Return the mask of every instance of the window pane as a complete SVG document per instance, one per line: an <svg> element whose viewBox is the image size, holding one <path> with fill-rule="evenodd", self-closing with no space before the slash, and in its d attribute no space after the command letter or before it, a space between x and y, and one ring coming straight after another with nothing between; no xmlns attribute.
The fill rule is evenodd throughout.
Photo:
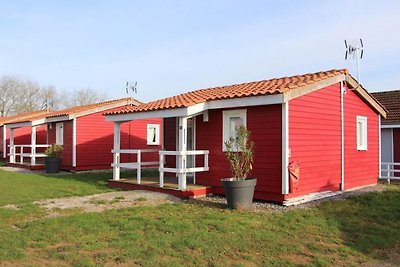
<svg viewBox="0 0 400 267"><path fill-rule="evenodd" d="M236 138L237 136L237 128L241 126L243 126L243 118L239 117L230 117L230 137Z"/></svg>

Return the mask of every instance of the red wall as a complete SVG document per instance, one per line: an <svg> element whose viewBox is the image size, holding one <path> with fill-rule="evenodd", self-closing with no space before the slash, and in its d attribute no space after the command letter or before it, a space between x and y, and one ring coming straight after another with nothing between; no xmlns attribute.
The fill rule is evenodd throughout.
<svg viewBox="0 0 400 267"><path fill-rule="evenodd" d="M177 124L177 120L174 116L174 118L164 118L164 149L167 151L175 151L177 148L176 144L177 138L176 140ZM175 157L171 156L166 156L165 159L165 165L166 167L175 168L176 166L176 161Z"/></svg>
<svg viewBox="0 0 400 267"><path fill-rule="evenodd" d="M66 170L72 170L72 132L73 134L72 120L68 121L63 121L64 125L63 132L64 136L63 137L63 152L62 156L61 169ZM48 127L48 144L55 144L56 142L56 123L51 123Z"/></svg>
<svg viewBox="0 0 400 267"><path fill-rule="evenodd" d="M329 191L340 191L341 177L341 130L340 95L340 83L322 89L289 101L289 145L291 152L291 160L298 160L300 164L300 178L298 191L285 196L285 199L314 192ZM345 159L345 189L377 183L379 158L378 115L352 91L348 90L344 95ZM357 151L356 140L356 115L368 117L368 151Z"/></svg>
<svg viewBox="0 0 400 267"><path fill-rule="evenodd" d="M396 163L400 162L400 129L398 128L393 128L393 161ZM397 176L399 175L397 172Z"/></svg>
<svg viewBox="0 0 400 267"><path fill-rule="evenodd" d="M291 155L290 160L295 160L299 161L300 167L300 178L297 192L284 197L289 198L314 192L318 192L330 190L335 191L340 190L341 176L341 131L340 98L340 84L336 84L328 87L300 97L289 102L289 146Z"/></svg>
<svg viewBox="0 0 400 267"><path fill-rule="evenodd" d="M348 91L344 96L345 122L345 189L348 189L365 185L376 184L379 174L379 116L352 91ZM356 115L367 117L368 133L367 132L368 144L368 151L357 151L356 138Z"/></svg>
<svg viewBox="0 0 400 267"><path fill-rule="evenodd" d="M113 143L114 123L105 121L105 117L101 114L105 111L77 118L77 163L76 170L105 169L111 168ZM161 145L157 146L147 146L147 124L161 124L161 119L151 119L147 120L140 120L123 123L121 126L121 149L161 149ZM145 152L142 156L142 161L154 161L158 160L158 153L147 154ZM129 160L136 160L136 156L122 155L121 162ZM160 133L162 133L162 126L160 126ZM63 142L66 146L66 137ZM160 142L162 144L162 135ZM72 137L71 142L72 145Z"/></svg>
<svg viewBox="0 0 400 267"><path fill-rule="evenodd" d="M252 135L252 139L255 143L255 150L253 170L251 177L256 177L258 180L255 193L255 198L265 200L282 201L281 188L281 105L263 106L247 107L247 126ZM215 192L219 193L223 193L220 180L231 176L228 162L225 155L222 151L222 110L209 110L209 122L203 122L202 116L196 117L196 150L209 150L209 165L210 171L196 174L197 183L206 185L215 186Z"/></svg>

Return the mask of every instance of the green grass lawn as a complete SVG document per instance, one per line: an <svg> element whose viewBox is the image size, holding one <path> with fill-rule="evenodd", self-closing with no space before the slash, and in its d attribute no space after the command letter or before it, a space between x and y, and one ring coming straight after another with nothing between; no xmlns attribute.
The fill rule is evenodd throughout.
<svg viewBox="0 0 400 267"><path fill-rule="evenodd" d="M235 212L220 207L206 205L194 201L151 207L135 207L98 213L81 213L77 210L65 213L63 217L45 218L46 212L32 202L38 199L107 192L106 181L110 174L106 173L95 174L91 173L50 176L34 174L20 174L0 172L0 205L16 204L20 210L0 208L0 264L40 266L45 265L64 266L97 266L121 264L127 266L137 265L152 266L186 266L190 265L211 266L324 266L337 265L342 266L361 265L373 261L383 262L393 254L399 255L400 249L400 187L396 185L387 186L386 192L372 193L342 201L326 202L316 207L299 209L283 212Z"/></svg>

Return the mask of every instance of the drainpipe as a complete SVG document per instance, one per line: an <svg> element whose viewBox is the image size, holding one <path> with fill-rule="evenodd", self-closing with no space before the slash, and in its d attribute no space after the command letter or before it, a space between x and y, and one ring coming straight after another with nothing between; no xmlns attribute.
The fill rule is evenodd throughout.
<svg viewBox="0 0 400 267"><path fill-rule="evenodd" d="M344 164L345 164L344 157L345 152L344 149L344 95L346 91L345 92L346 89L344 87L343 81L341 81L340 84L341 105L341 183L340 190L343 191L344 191L345 187L344 186L345 181Z"/></svg>

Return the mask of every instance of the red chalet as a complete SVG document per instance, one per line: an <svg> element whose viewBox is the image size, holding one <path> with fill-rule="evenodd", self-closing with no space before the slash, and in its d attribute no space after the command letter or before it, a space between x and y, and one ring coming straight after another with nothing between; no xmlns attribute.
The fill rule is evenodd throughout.
<svg viewBox="0 0 400 267"><path fill-rule="evenodd" d="M10 139L10 128L8 128L6 124L15 121L24 120L28 120L35 117L47 114L48 112L44 110L40 110L38 111L34 111L12 116L0 118L0 133L1 141L0 146L3 159L7 159L8 158ZM21 127L13 131L13 141L17 143L21 143L25 144L31 142L32 131L32 127ZM40 142L45 143L47 138L47 128L43 126L38 128L36 134L39 143ZM27 149L24 150L27 151Z"/></svg>
<svg viewBox="0 0 400 267"><path fill-rule="evenodd" d="M14 164L17 163L26 165L23 159L25 157L30 158L29 164L31 168L36 168L38 164L36 158L45 157L43 147L45 148L52 144L58 144L62 145L64 149L62 157L61 169L73 171L100 169L107 169L111 168L112 156L110 153L113 146L113 124L105 121L102 113L116 108L137 106L141 103L131 98L120 99L75 107L40 115L32 118L15 120L5 125L12 130L10 131L15 131L22 127L28 127L32 128L31 142L21 143L12 140L10 163ZM139 120L126 123L122 128L122 141L127 147L160 149L160 140L148 141L154 127L161 128L161 119L153 118L148 120ZM47 140L42 144L38 144L35 137L36 127L47 127ZM28 153L22 150L25 146L33 149Z"/></svg>
<svg viewBox="0 0 400 267"><path fill-rule="evenodd" d="M252 133L252 139L255 143L255 155L252 176L258 178L255 194L256 199L288 203L298 201L311 194L321 192L332 192L376 184L379 174L379 159L380 117L386 117L386 110L344 69L301 75L198 90L132 107L106 113L106 120L115 122L114 165L114 176L109 186L128 188L125 181L119 177L119 168L124 164L119 161L119 153L124 153L119 140L121 123L125 121L155 118L163 118L164 138L164 149L159 152L160 157L159 168L160 174L158 186L164 188L164 173L173 173L173 177L177 176L178 189L185 192L191 183L206 185L213 193L223 194L220 179L231 176L224 150L224 141L229 139L239 125L245 125ZM290 187L289 162L299 162L300 174L297 189Z"/></svg>
<svg viewBox="0 0 400 267"><path fill-rule="evenodd" d="M382 170L381 174L381 178L391 179L395 179L399 180L400 174L400 90L392 90L390 91L376 92L372 94L380 103L384 105L388 112L387 118L381 121L381 157L382 161L381 166Z"/></svg>

